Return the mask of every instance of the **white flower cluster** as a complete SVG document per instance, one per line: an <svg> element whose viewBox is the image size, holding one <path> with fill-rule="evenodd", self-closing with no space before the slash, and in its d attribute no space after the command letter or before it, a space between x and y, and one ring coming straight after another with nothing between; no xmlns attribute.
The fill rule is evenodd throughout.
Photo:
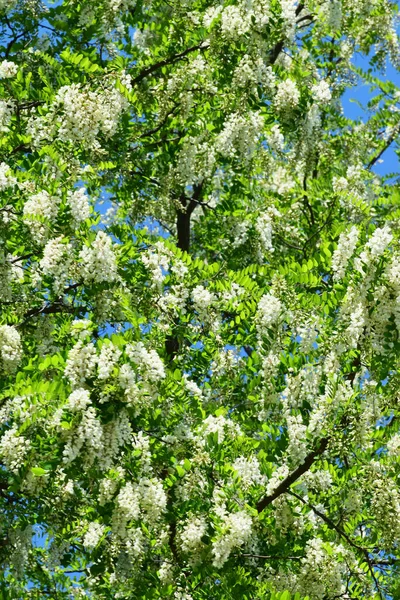
<svg viewBox="0 0 400 600"><path fill-rule="evenodd" d="M222 522L220 525L222 529L222 533L217 538L213 544L212 551L214 556L213 565L218 568L222 567L228 559L230 554L234 548L237 548L249 541L252 531L252 519L244 510L238 512L225 514L222 518Z"/></svg>
<svg viewBox="0 0 400 600"><path fill-rule="evenodd" d="M167 502L167 498L161 482L155 479L143 478L137 483L127 482L121 489L117 495L115 509L113 513L112 529L115 534L123 538L125 537L128 525L130 521L145 518L147 523L154 524L160 519L165 510Z"/></svg>
<svg viewBox="0 0 400 600"><path fill-rule="evenodd" d="M382 228L377 228L374 232L371 237L367 242L366 247L369 251L371 257L376 258L382 255L392 240L393 236L388 225L386 225Z"/></svg>
<svg viewBox="0 0 400 600"><path fill-rule="evenodd" d="M118 278L116 257L113 250L111 238L103 231L98 231L95 239L91 246L84 246L79 255L81 263L81 273L85 282L94 282L98 283L107 282L113 282Z"/></svg>
<svg viewBox="0 0 400 600"><path fill-rule="evenodd" d="M344 581L344 577L346 570L346 563L342 560L338 560L344 549L340 546L335 546L331 544L325 543L318 537L307 542L306 549L306 555L301 564L301 571L298 578L298 586L300 593L308 595L316 600L321 600L326 597L333 598L342 595L345 589ZM324 548L329 546L329 551Z"/></svg>
<svg viewBox="0 0 400 600"><path fill-rule="evenodd" d="M144 402L144 398L140 391L139 387L136 382L137 382L137 378L135 372L129 364L124 364L120 366L118 379L120 385L124 392L124 400L129 404L133 406L138 410L143 406Z"/></svg>
<svg viewBox="0 0 400 600"><path fill-rule="evenodd" d="M311 318L298 325L297 330L297 334L300 338L299 342L302 352L307 354L315 349L317 337L318 337L318 321Z"/></svg>
<svg viewBox="0 0 400 600"><path fill-rule="evenodd" d="M89 147L98 148L97 138L101 133L107 138L113 136L116 132L121 115L128 108L128 103L124 96L111 84L107 89L100 89L93 91L79 84L74 83L59 89L49 113L43 117L33 118L28 125L28 129L36 143L51 136L56 135L61 140L74 143L82 143Z"/></svg>
<svg viewBox="0 0 400 600"><path fill-rule="evenodd" d="M71 393L67 401L67 408L72 412L78 412L83 411L91 404L90 395L88 391L84 389L80 388Z"/></svg>
<svg viewBox="0 0 400 600"><path fill-rule="evenodd" d="M190 555L193 562L196 562L196 554L198 555L204 546L202 539L206 533L207 529L207 523L203 517L192 517L186 521L180 533L181 548L183 552Z"/></svg>
<svg viewBox="0 0 400 600"><path fill-rule="evenodd" d="M383 254L389 245L393 238L393 236L388 225L383 226L385 227L375 229L365 246L365 248L355 260L355 268L362 273L363 273L365 266L370 267L375 261L378 258Z"/></svg>
<svg viewBox="0 0 400 600"><path fill-rule="evenodd" d="M142 511L145 513L147 521L151 523L157 522L165 511L167 503L167 497L163 487L162 482L156 479L151 479L144 477L138 481L138 489L140 496L140 503Z"/></svg>
<svg viewBox="0 0 400 600"><path fill-rule="evenodd" d="M236 39L246 33L249 29L250 25L248 17L240 8L239 6L230 5L225 7L221 15L221 33L223 37L230 39Z"/></svg>
<svg viewBox="0 0 400 600"><path fill-rule="evenodd" d="M218 416L210 415L202 422L201 429L204 440L209 434L217 434L217 440L219 444L223 443L226 436L227 435L232 438L238 437L241 433L239 425L229 419L227 419L221 415Z"/></svg>
<svg viewBox="0 0 400 600"><path fill-rule="evenodd" d="M303 462L307 454L306 435L307 427L303 424L301 415L294 416L292 415L287 415L286 417L289 442L287 450L289 456L293 464L297 466Z"/></svg>
<svg viewBox="0 0 400 600"><path fill-rule="evenodd" d="M281 301L272 293L268 293L263 295L258 304L257 315L256 314L258 334L261 335L275 323L277 322L282 312L283 307Z"/></svg>
<svg viewBox="0 0 400 600"><path fill-rule="evenodd" d="M268 143L271 149L279 152L283 150L285 141L279 125L275 124L271 129L269 134L267 138L268 139Z"/></svg>
<svg viewBox="0 0 400 600"><path fill-rule="evenodd" d="M162 361L155 350L147 350L142 342L139 342L135 344L131 344L126 347L126 352L129 358L137 365L140 370L143 370L149 381L156 383L165 378L165 369Z"/></svg>
<svg viewBox="0 0 400 600"><path fill-rule="evenodd" d="M14 572L17 578L23 578L25 569L30 557L30 553L32 545L33 529L31 525L28 525L23 528L10 529L8 537L9 537L10 549L10 554L8 558L9 564L12 564Z"/></svg>
<svg viewBox="0 0 400 600"><path fill-rule="evenodd" d="M324 80L322 80L315 84L311 88L311 93L315 101L319 104L327 104L331 101L332 97L331 91L328 82Z"/></svg>
<svg viewBox="0 0 400 600"><path fill-rule="evenodd" d="M238 154L243 157L250 157L254 151L258 140L263 130L264 121L262 115L257 112L250 112L244 115L236 112L228 116L224 124L223 128L216 138L216 150L226 157L234 157Z"/></svg>
<svg viewBox="0 0 400 600"><path fill-rule="evenodd" d="M292 79L288 78L288 79L281 81L277 86L276 93L274 99L274 103L278 111L283 112L289 111L297 107L299 103L300 99L300 93L296 84Z"/></svg>
<svg viewBox="0 0 400 600"><path fill-rule="evenodd" d="M331 28L335 31L339 31L341 29L342 21L342 4L340 0L332 0L328 2L325 2L322 6L325 13L326 18L327 22Z"/></svg>
<svg viewBox="0 0 400 600"><path fill-rule="evenodd" d="M284 22L284 32L287 39L291 40L294 38L296 27L296 11L297 5L294 0L280 0L282 15Z"/></svg>
<svg viewBox="0 0 400 600"><path fill-rule="evenodd" d="M8 127L11 121L11 118L14 111L14 105L12 101L8 100L0 100L0 132L4 133L8 131Z"/></svg>
<svg viewBox="0 0 400 600"><path fill-rule="evenodd" d="M288 476L289 472L289 468L285 463L277 467L270 477L267 484L266 489L266 494L271 495L284 479Z"/></svg>
<svg viewBox="0 0 400 600"><path fill-rule="evenodd" d="M67 198L67 202L71 211L71 213L75 223L77 226L84 221L89 218L90 214L90 208L85 188L81 187L73 192L69 192Z"/></svg>
<svg viewBox="0 0 400 600"><path fill-rule="evenodd" d="M54 278L54 282L53 286L56 293L62 292L68 278L71 264L72 248L71 243L65 243L62 237L58 237L47 242L43 252L43 257L40 262L40 267L44 275L50 276Z"/></svg>
<svg viewBox="0 0 400 600"><path fill-rule="evenodd" d="M12 78L16 76L18 72L18 67L14 62L5 60L0 63L0 78L3 79L8 78Z"/></svg>
<svg viewBox="0 0 400 600"><path fill-rule="evenodd" d="M118 485L118 479L116 475L114 479L106 477L100 481L99 488L99 498L98 496L99 505L103 506L111 501L117 489Z"/></svg>
<svg viewBox="0 0 400 600"><path fill-rule="evenodd" d="M240 0L237 5L230 5L223 7L219 6L210 8L206 11L203 23L205 27L209 27L220 14L220 29L222 37L228 40L235 40L249 32L254 27L258 30L264 27L268 22L270 18L270 5L269 0L260 0L249 2L246 0Z"/></svg>
<svg viewBox="0 0 400 600"><path fill-rule="evenodd" d="M187 374L183 374L183 382L186 389L189 393L200 398L202 397L203 393L200 387L193 381L189 379Z"/></svg>
<svg viewBox="0 0 400 600"><path fill-rule="evenodd" d="M233 84L247 91L254 91L259 83L266 90L273 89L275 84L275 76L270 66L266 66L262 58L260 57L253 57L247 54L245 54L241 59L234 72L233 79Z"/></svg>
<svg viewBox="0 0 400 600"><path fill-rule="evenodd" d="M86 379L93 376L97 361L96 351L94 345L91 343L86 344L80 339L69 352L64 374L69 380L73 388L77 388L84 384Z"/></svg>
<svg viewBox="0 0 400 600"><path fill-rule="evenodd" d="M241 480L241 484L246 488L255 485L260 485L264 482L265 478L260 471L260 465L258 459L255 457L248 458L241 456L234 461L232 466L239 476Z"/></svg>
<svg viewBox="0 0 400 600"><path fill-rule="evenodd" d="M304 474L302 478L308 488L315 491L320 491L325 492L329 491L332 486L332 477L329 471L322 470L318 470L313 472L309 471Z"/></svg>
<svg viewBox="0 0 400 600"><path fill-rule="evenodd" d="M272 241L272 237L273 231L272 224L274 217L279 217L281 216L278 210L273 207L270 207L264 212L259 215L256 222L255 227L257 232L259 236L262 247L265 252L274 252L274 249Z"/></svg>
<svg viewBox="0 0 400 600"><path fill-rule="evenodd" d="M314 407L309 420L308 430L315 438L321 435L324 427L329 420L329 417L334 414L339 406L346 406L353 393L353 389L350 381L344 381L346 382L338 383L334 392L331 385L326 385L325 393L319 396L315 394L313 403Z"/></svg>
<svg viewBox="0 0 400 600"><path fill-rule="evenodd" d="M58 197L50 195L47 191L44 190L30 197L23 207L23 219L30 229L32 234L36 236L36 242L43 243L48 229L48 225L54 218L57 214L60 201Z"/></svg>
<svg viewBox="0 0 400 600"><path fill-rule="evenodd" d="M103 431L102 426L99 420L96 416L96 411L92 406L88 406L83 412L81 421L77 428L68 431L68 440L63 451L63 460L64 464L69 464L81 455L85 466L86 467L90 466L96 458L98 459L102 456L103 442ZM85 452L81 452L85 446Z"/></svg>
<svg viewBox="0 0 400 600"><path fill-rule="evenodd" d="M121 355L121 351L112 343L103 343L98 360L98 378L102 380L108 378L111 374L119 359Z"/></svg>
<svg viewBox="0 0 400 600"><path fill-rule="evenodd" d="M191 294L195 310L201 315L205 315L210 308L211 305L215 302L216 298L215 294L212 293L201 285L197 285L193 290Z"/></svg>
<svg viewBox="0 0 400 600"><path fill-rule="evenodd" d="M17 181L15 177L13 177L10 173L10 168L6 163L2 162L1 164L0 162L0 190L1 192L12 186L16 184Z"/></svg>
<svg viewBox="0 0 400 600"><path fill-rule="evenodd" d="M174 274L179 280L183 279L187 273L188 269L181 260L175 258L172 252L161 242L157 242L153 247L143 254L142 259L143 264L149 269L153 285L160 290L165 276L170 272Z"/></svg>
<svg viewBox="0 0 400 600"><path fill-rule="evenodd" d="M140 515L140 496L137 487L130 482L128 482L119 492L116 501L116 506L119 508L114 512L113 519L113 531L118 534L124 535L124 532L129 521L134 520L138 520Z"/></svg>
<svg viewBox="0 0 400 600"><path fill-rule="evenodd" d="M394 456L398 457L400 454L400 435L398 434L394 434L389 440L387 443L388 455L390 456Z"/></svg>
<svg viewBox="0 0 400 600"><path fill-rule="evenodd" d="M2 463L13 472L16 474L23 464L31 444L30 440L29 440L24 437L19 435L15 426L2 434L0 441L0 455Z"/></svg>
<svg viewBox="0 0 400 600"><path fill-rule="evenodd" d="M73 321L71 325L71 335L76 338L80 339L84 339L89 336L90 336L93 329L93 325L92 321L85 319L78 319Z"/></svg>
<svg viewBox="0 0 400 600"><path fill-rule="evenodd" d="M99 523L91 522L88 527L87 531L83 539L83 544L86 549L91 550L95 548L98 544L105 531L105 526Z"/></svg>
<svg viewBox="0 0 400 600"><path fill-rule="evenodd" d="M211 364L211 369L213 376L217 377L226 376L227 374L235 372L240 366L242 359L239 355L237 351L223 349L219 352L217 354Z"/></svg>
<svg viewBox="0 0 400 600"><path fill-rule="evenodd" d="M339 280L343 278L345 274L346 268L351 257L352 256L358 242L359 232L357 227L353 226L350 231L341 233L338 241L338 245L333 254L332 259L333 280Z"/></svg>
<svg viewBox="0 0 400 600"><path fill-rule="evenodd" d="M294 188L295 182L288 169L281 165L274 168L272 172L272 176L270 184L270 189L275 192L281 195L284 195L288 193Z"/></svg>
<svg viewBox="0 0 400 600"><path fill-rule="evenodd" d="M114 466L114 461L118 455L121 447L127 446L132 447L133 434L130 422L130 418L125 410L120 410L116 418L103 425L103 436L101 457L99 455L99 464L103 470L108 470ZM107 395L102 396L99 401L103 402L107 399Z"/></svg>
<svg viewBox="0 0 400 600"><path fill-rule="evenodd" d="M398 544L400 540L400 495L398 487L393 481L382 477L375 477L373 484L373 492L371 504L372 512L381 530L381 541L382 547L390 551L393 546Z"/></svg>
<svg viewBox="0 0 400 600"><path fill-rule="evenodd" d="M182 146L175 170L176 178L185 186L199 184L205 179L211 178L214 172L216 160L215 155L215 149L213 145L208 142L202 142L200 137L189 137Z"/></svg>
<svg viewBox="0 0 400 600"><path fill-rule="evenodd" d="M22 356L21 336L14 326L2 325L0 328L0 346L1 368L7 373L13 373L20 363Z"/></svg>

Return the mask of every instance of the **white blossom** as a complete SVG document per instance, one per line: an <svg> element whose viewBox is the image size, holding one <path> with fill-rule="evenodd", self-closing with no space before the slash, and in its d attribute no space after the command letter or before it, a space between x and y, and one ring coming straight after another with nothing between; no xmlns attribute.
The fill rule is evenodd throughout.
<svg viewBox="0 0 400 600"><path fill-rule="evenodd" d="M3 370L8 373L12 373L17 369L22 357L22 350L20 334L14 326L2 325L0 328L0 349L1 365Z"/></svg>
<svg viewBox="0 0 400 600"><path fill-rule="evenodd" d="M264 119L258 112L251 112L245 115L234 113L228 116L224 123L223 129L216 138L216 149L224 156L229 157L233 157L238 154L245 157L250 157L255 150L256 144L263 130Z"/></svg>
<svg viewBox="0 0 400 600"><path fill-rule="evenodd" d="M77 226L82 222L89 218L90 214L90 207L88 199L85 188L80 187L73 192L69 192L67 197L67 201L71 211L72 216Z"/></svg>
<svg viewBox="0 0 400 600"><path fill-rule="evenodd" d="M332 96L328 81L322 80L315 84L311 88L311 93L316 102L320 104L328 104L331 100Z"/></svg>
<svg viewBox="0 0 400 600"><path fill-rule="evenodd" d="M252 532L252 518L244 511L240 511L236 513L229 513L224 516L221 524L222 532L217 538L212 547L212 551L214 556L213 565L218 568L222 567L229 557L233 549L238 548L248 541Z"/></svg>
<svg viewBox="0 0 400 600"><path fill-rule="evenodd" d="M156 383L165 378L165 369L162 361L155 350L147 350L142 342L139 342L135 344L131 344L126 347L126 352L129 357L139 368L143 370L150 381Z"/></svg>
<svg viewBox="0 0 400 600"><path fill-rule="evenodd" d="M201 551L204 546L202 539L206 533L207 529L207 523L203 517L192 517L185 522L180 533L180 543L183 552L192 555L192 560L196 561L196 555Z"/></svg>
<svg viewBox="0 0 400 600"><path fill-rule="evenodd" d="M0 63L0 78L3 79L8 78L12 78L16 76L18 72L18 67L14 62L6 60L5 60Z"/></svg>
<svg viewBox="0 0 400 600"><path fill-rule="evenodd" d="M79 340L68 353L68 358L66 362L66 366L63 374L70 380L72 386L75 388L79 387L86 382L84 381L93 375L97 362L96 351L92 343L84 344L83 340Z"/></svg>
<svg viewBox="0 0 400 600"><path fill-rule="evenodd" d="M107 379L111 374L121 355L121 351L112 343L104 343L101 348L100 354L98 358L98 379Z"/></svg>
<svg viewBox="0 0 400 600"><path fill-rule="evenodd" d="M72 392L67 401L67 409L73 412L83 411L91 404L90 395L88 391L84 389L80 388Z"/></svg>
<svg viewBox="0 0 400 600"><path fill-rule="evenodd" d="M299 103L300 99L300 93L295 82L291 79L288 78L277 85L277 89L274 100L275 105L278 111L287 111L296 108Z"/></svg>
<svg viewBox="0 0 400 600"><path fill-rule="evenodd" d="M258 304L257 315L257 324L258 330L261 335L264 331L272 326L279 318L282 312L283 307L281 301L272 293L268 293L263 295Z"/></svg>
<svg viewBox="0 0 400 600"><path fill-rule="evenodd" d="M89 246L84 246L78 255L81 262L81 274L86 282L94 282L98 283L115 281L118 278L116 257L113 250L111 238L104 231L99 231L93 243Z"/></svg>
<svg viewBox="0 0 400 600"><path fill-rule="evenodd" d="M201 427L204 438L205 438L210 434L217 434L217 440L219 444L222 444L226 436L233 438L240 435L240 427L230 419L227 419L221 415L217 416L209 415L203 422Z"/></svg>
<svg viewBox="0 0 400 600"><path fill-rule="evenodd" d="M90 523L83 539L83 543L84 547L90 550L94 549L98 544L105 531L105 526L99 523L94 522Z"/></svg>
<svg viewBox="0 0 400 600"><path fill-rule="evenodd" d="M262 484L264 482L264 478L260 471L260 465L258 459L254 456L249 458L243 457L245 456L240 456L233 462L232 466L239 476L241 480L241 484L245 487Z"/></svg>
<svg viewBox="0 0 400 600"><path fill-rule="evenodd" d="M60 201L59 197L51 196L47 191L43 190L37 194L33 195L25 204L23 208L23 217L24 221L28 226L38 242L43 243L47 232L49 223L52 221L57 214Z"/></svg>
<svg viewBox="0 0 400 600"><path fill-rule="evenodd" d="M53 286L56 292L60 292L66 284L66 280L68 279L72 256L72 247L70 243L65 243L62 237L58 237L47 242L43 252L43 257L40 262L40 267L43 273L54 278L54 282Z"/></svg>
<svg viewBox="0 0 400 600"><path fill-rule="evenodd" d="M215 295L201 285L198 285L193 289L192 294L192 298L194 306L197 312L203 315L208 311L210 307L216 299Z"/></svg>
<svg viewBox="0 0 400 600"><path fill-rule="evenodd" d="M388 225L386 225L382 228L377 228L374 232L371 237L366 244L366 248L369 250L371 257L375 258L381 256L384 252L392 240L393 236Z"/></svg>
<svg viewBox="0 0 400 600"><path fill-rule="evenodd" d="M6 189L15 185L17 181L15 177L13 177L10 173L10 168L6 163L2 162L1 164L0 162L0 192L6 190Z"/></svg>
<svg viewBox="0 0 400 600"><path fill-rule="evenodd" d="M353 254L357 244L359 235L358 227L354 226L349 230L351 231L341 233L339 237L338 245L333 254L332 259L332 269L334 273L333 277L335 280L339 280L343 278L345 274L346 268L350 259Z"/></svg>
<svg viewBox="0 0 400 600"><path fill-rule="evenodd" d="M23 464L31 445L30 440L18 434L16 426L4 432L0 440L0 457L5 466L13 472L17 474Z"/></svg>

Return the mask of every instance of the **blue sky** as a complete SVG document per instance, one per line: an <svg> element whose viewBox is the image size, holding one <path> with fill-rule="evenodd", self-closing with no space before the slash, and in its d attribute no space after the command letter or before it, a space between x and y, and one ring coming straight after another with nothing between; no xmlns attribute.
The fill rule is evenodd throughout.
<svg viewBox="0 0 400 600"><path fill-rule="evenodd" d="M358 106L357 101L365 106L371 96L371 92L368 83L347 89L342 99L344 113L346 117L356 120L365 119L366 113ZM383 162L374 164L373 171L381 175L385 175L399 170L399 159L395 152L395 144L392 144L390 148L386 151L382 157ZM393 68L388 62L385 74L379 73L373 73L374 76L385 81L390 81L400 88L400 73ZM355 54L352 61L355 66L366 70L368 69L368 61L359 54Z"/></svg>

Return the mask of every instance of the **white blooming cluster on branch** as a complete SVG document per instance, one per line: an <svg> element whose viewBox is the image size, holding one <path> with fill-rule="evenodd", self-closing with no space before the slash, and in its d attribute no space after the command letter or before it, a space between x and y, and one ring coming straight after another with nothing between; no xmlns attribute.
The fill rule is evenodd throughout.
<svg viewBox="0 0 400 600"><path fill-rule="evenodd" d="M110 138L116 133L121 115L128 109L128 103L124 96L114 87L112 79L109 82L105 81L104 88L93 90L78 83L65 86L59 89L54 99L54 103L47 114L42 117L34 117L30 119L29 130L35 144L39 145L50 138L55 137L65 142L80 143L95 149L100 149L98 138L101 134L106 138Z"/></svg>
<svg viewBox="0 0 400 600"><path fill-rule="evenodd" d="M2 325L0 328L0 348L1 366L4 371L10 373L16 370L22 358L22 352L21 337L18 331L14 326Z"/></svg>
<svg viewBox="0 0 400 600"><path fill-rule="evenodd" d="M81 262L81 273L84 281L89 282L91 281L99 283L108 282L113 282L118 278L116 257L114 251L111 238L103 231L98 231L95 239L89 247L85 245L78 255Z"/></svg>

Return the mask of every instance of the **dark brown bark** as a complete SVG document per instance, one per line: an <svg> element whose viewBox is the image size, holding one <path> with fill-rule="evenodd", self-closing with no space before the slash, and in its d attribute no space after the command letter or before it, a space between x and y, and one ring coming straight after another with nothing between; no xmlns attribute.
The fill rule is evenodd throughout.
<svg viewBox="0 0 400 600"><path fill-rule="evenodd" d="M290 486L300 478L304 473L308 471L317 458L326 450L330 438L322 438L319 443L316 449L315 449L307 455L303 463L300 465L285 478L277 487L272 494L265 496L257 503L256 508L259 514L277 498L289 490Z"/></svg>

